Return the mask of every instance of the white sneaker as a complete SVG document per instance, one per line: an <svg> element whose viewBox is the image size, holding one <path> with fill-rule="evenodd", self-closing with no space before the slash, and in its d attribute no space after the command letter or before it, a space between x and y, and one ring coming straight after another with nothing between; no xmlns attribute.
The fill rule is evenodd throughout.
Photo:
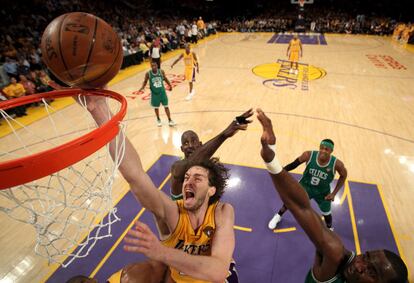
<svg viewBox="0 0 414 283"><path fill-rule="evenodd" d="M169 121L169 126L174 126L177 124L172 120Z"/></svg>
<svg viewBox="0 0 414 283"><path fill-rule="evenodd" d="M298 73L298 69L295 70L295 75L299 74Z"/></svg>
<svg viewBox="0 0 414 283"><path fill-rule="evenodd" d="M292 74L293 73L293 69L290 69L289 72L289 74Z"/></svg>
<svg viewBox="0 0 414 283"><path fill-rule="evenodd" d="M157 118L157 126L160 127L162 126L162 124L161 120L158 120Z"/></svg>
<svg viewBox="0 0 414 283"><path fill-rule="evenodd" d="M273 230L274 229L276 228L278 223L282 220L282 218L277 212L273 217L268 224L269 229Z"/></svg>
<svg viewBox="0 0 414 283"><path fill-rule="evenodd" d="M328 228L330 231L334 231L334 229L335 228L332 227Z"/></svg>

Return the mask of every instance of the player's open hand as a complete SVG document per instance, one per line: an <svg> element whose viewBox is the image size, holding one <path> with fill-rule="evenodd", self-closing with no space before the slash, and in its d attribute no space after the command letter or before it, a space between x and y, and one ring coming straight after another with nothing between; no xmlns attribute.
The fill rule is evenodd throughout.
<svg viewBox="0 0 414 283"><path fill-rule="evenodd" d="M135 227L128 231L127 235L124 239L125 243L124 250L128 252L141 253L149 258L154 260L161 261L162 257L164 254L163 250L166 249L161 243L155 234L151 230L147 225L137 220Z"/></svg>
<svg viewBox="0 0 414 283"><path fill-rule="evenodd" d="M273 130L272 122L271 121L259 107L257 110L256 108L257 116L257 117L262 126L263 130L263 132L261 138L262 147L261 151L261 155L263 159L265 162L269 162L273 160L275 154L274 151L269 148L269 145L275 145L276 143L276 138L274 133Z"/></svg>
<svg viewBox="0 0 414 283"><path fill-rule="evenodd" d="M223 133L225 138L227 138L231 137L240 130L246 130L248 126L248 124L252 122L252 120L248 120L254 113L252 108L250 109L239 116L236 117L231 123L224 131Z"/></svg>

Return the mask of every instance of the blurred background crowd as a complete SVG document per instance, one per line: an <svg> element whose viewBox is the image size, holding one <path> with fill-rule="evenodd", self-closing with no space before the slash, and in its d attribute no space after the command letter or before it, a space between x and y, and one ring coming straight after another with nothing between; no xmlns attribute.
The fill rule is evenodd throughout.
<svg viewBox="0 0 414 283"><path fill-rule="evenodd" d="M54 85L43 65L39 46L43 30L51 20L64 13L78 11L93 13L111 24L118 33L122 43L124 55L124 67L139 63L151 55L152 47L158 47L163 53L182 47L187 42L196 43L198 40L217 32L293 32L299 18L304 24L306 32L325 33L369 34L384 36L391 35L397 40L403 43L409 42L413 39L414 26L409 22L412 17L408 8L409 1L383 1L363 0L350 2L343 0L315 0L314 4L305 5L304 11L300 12L298 6L292 4L287 0L283 3L263 0L246 2L233 0L225 1L156 0L152 1L107 0L95 1L67 0L36 0L32 1L16 0L4 0L0 9L0 85L1 89L0 100L51 90ZM20 110L14 115L21 116L25 115L25 110Z"/></svg>

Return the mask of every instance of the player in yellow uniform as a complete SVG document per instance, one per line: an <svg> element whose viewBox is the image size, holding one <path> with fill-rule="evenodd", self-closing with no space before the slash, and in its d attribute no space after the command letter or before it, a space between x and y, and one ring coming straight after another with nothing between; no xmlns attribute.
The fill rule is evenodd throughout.
<svg viewBox="0 0 414 283"><path fill-rule="evenodd" d="M195 82L195 72L199 73L199 66L196 54L190 50L190 45L187 44L185 47L185 52L182 54L172 63L171 68L179 61L184 58L184 63L185 67L184 71L185 79L189 84L189 94L187 95L186 100L191 100L194 95L195 95L195 91L193 88L193 82Z"/></svg>
<svg viewBox="0 0 414 283"><path fill-rule="evenodd" d="M298 72L298 62L300 57L302 57L303 53L302 48L302 44L300 40L296 34L295 34L292 39L289 43L287 50L287 55L290 62L290 68L289 72L290 74L294 72L297 76ZM295 69L292 68L295 63Z"/></svg>
<svg viewBox="0 0 414 283"><path fill-rule="evenodd" d="M211 256L212 250L212 245L215 233L217 229L216 221L215 220L217 207L223 205L219 202L215 202L209 205L203 221L195 231L192 225L190 215L184 206L184 200L178 200L177 204L180 214L179 220L177 226L171 235L167 239L163 241L164 246L181 250L189 254L194 255ZM189 283L197 283L210 282L193 278L173 267L170 267L172 279L176 282ZM235 264L232 260L230 264L229 271L230 276L226 278L227 282L235 282L236 276Z"/></svg>
<svg viewBox="0 0 414 283"><path fill-rule="evenodd" d="M125 154L119 169L123 176L129 184L131 190L141 205L153 213L156 218L167 226L171 235L163 244L146 224L138 221L125 239L125 251L141 253L150 259L167 265L171 270L171 275L168 282L172 279L179 282L230 282L238 282L232 257L235 245L234 222L234 209L230 204L220 202L228 177L228 170L215 159L204 161L190 165L185 175L182 189L183 199L177 202L173 201L164 192L157 190L154 184L143 168L138 154L128 139L125 139ZM88 109L99 126L108 121L110 112L104 98L94 97L87 97ZM114 141L110 146L111 156L115 154L115 145Z"/></svg>

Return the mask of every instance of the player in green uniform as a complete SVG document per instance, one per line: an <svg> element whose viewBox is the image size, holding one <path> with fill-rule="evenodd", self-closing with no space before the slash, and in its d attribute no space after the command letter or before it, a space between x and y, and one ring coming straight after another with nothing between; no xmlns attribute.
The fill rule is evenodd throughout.
<svg viewBox="0 0 414 283"><path fill-rule="evenodd" d="M385 250L366 251L364 254L356 255L345 248L342 241L338 235L325 227L318 214L312 209L309 199L307 195L301 186L279 163L276 154L276 138L273 131L272 122L261 109L257 109L257 116L263 128L263 133L261 137L262 148L261 155L270 174L274 186L284 203L298 222L314 245L316 249L316 254L313 266L306 276L305 283L340 283L344 282L351 283L403 283L407 282L408 273L406 265L400 257L391 251Z"/></svg>
<svg viewBox="0 0 414 283"><path fill-rule="evenodd" d="M290 171L296 168L301 164L306 162L306 167L302 177L299 183L300 183L307 193L310 199L314 199L317 203L325 220L326 224L329 229L333 230L332 226L331 203L334 200L337 193L341 188L343 186L347 176L347 171L342 161L333 156L334 142L329 139L324 139L320 144L319 151L306 151L294 161L284 167L285 170ZM283 215L287 209L284 204L277 214L275 214L268 224L269 228L273 230L281 220ZM333 192L330 189L330 185L334 178L336 170L340 176Z"/></svg>
<svg viewBox="0 0 414 283"><path fill-rule="evenodd" d="M240 130L246 130L251 120L247 120L254 114L253 109L249 109L249 110L237 117L219 134L203 145L198 136L194 131L190 130L184 132L181 137L181 149L184 154L184 158L175 162L171 168L171 196L173 200L183 199L181 188L184 180L184 175L189 163L198 162L210 159L223 142L234 135Z"/></svg>
<svg viewBox="0 0 414 283"><path fill-rule="evenodd" d="M144 81L142 86L139 91L143 91L149 79L150 83L151 96L150 105L154 108L157 119L157 124L159 127L163 125L159 116L159 107L161 103L164 107L165 111L169 121L169 126L174 126L175 122L171 118L170 111L168 105L168 99L164 85L164 81L166 82L171 90L172 86L170 82L166 76L164 71L158 68L157 62L153 61L151 63L151 70L146 73Z"/></svg>

